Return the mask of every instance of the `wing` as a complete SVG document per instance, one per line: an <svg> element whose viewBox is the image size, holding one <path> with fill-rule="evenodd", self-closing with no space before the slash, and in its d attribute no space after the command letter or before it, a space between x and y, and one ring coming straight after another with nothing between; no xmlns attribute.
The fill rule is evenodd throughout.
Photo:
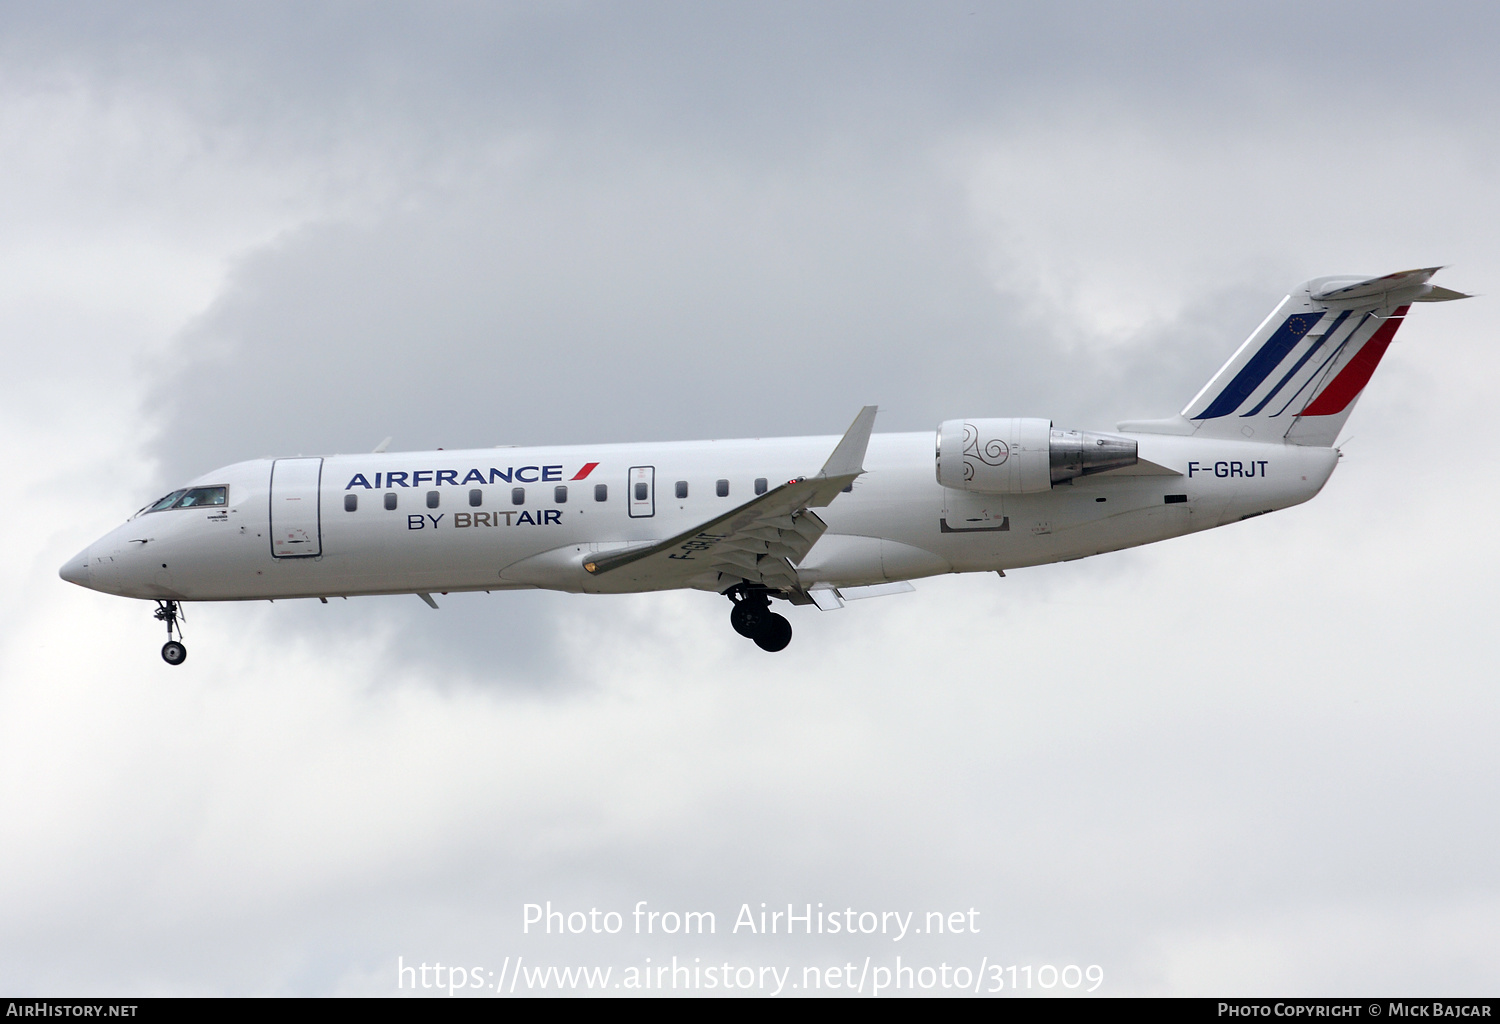
<svg viewBox="0 0 1500 1024"><path fill-rule="evenodd" d="M611 588L660 589L690 586L722 590L743 581L804 598L794 568L828 527L811 509L827 506L864 471L862 464L878 407L864 406L817 475L793 479L724 514L657 544L597 555L584 562L583 568L595 577L609 576Z"/></svg>

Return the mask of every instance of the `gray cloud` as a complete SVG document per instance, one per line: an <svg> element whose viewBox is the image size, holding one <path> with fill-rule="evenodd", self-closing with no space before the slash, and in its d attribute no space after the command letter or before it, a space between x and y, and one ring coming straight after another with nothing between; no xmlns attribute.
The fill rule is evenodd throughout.
<svg viewBox="0 0 1500 1024"><path fill-rule="evenodd" d="M269 6L234 13L187 5L7 10L0 112L57 100L78 113L64 176L47 169L59 135L18 134L10 195L49 198L34 245L4 251L12 263L91 252L9 325L19 367L0 416L42 437L13 456L58 519L32 558L6 567L12 624L0 638L0 817L11 824L0 873L0 978L17 991L390 993L396 957L495 966L507 955L606 963L679 954L817 963L872 953L862 942L541 939L519 936L519 904L702 906L730 919L741 901L984 910L984 940L928 940L919 956L1106 964L1109 992L1476 991L1494 988L1495 804L1492 541L1475 527L1493 476L1433 455L1456 437L1481 437L1497 372L1481 303L1418 311L1352 420L1357 442L1325 495L1307 508L1137 552L984 579L929 580L914 595L799 619L789 656L765 660L727 633L721 600L698 594L595 600L548 594L453 595L436 614L410 597L192 609L194 660L166 680L144 609L59 589L52 568L115 516L72 499L77 477L100 481L98 501L262 454L420 447L836 432L864 401L881 402L883 429L927 430L951 415L1023 413L1091 427L1176 409L1300 277L1452 258L1458 288L1492 278L1494 140L1474 131L1496 96L1483 7L1284 6L1017 7L857 5ZM195 259L211 267L112 335L98 327ZM0 510L12 535L35 536L28 508Z"/></svg>

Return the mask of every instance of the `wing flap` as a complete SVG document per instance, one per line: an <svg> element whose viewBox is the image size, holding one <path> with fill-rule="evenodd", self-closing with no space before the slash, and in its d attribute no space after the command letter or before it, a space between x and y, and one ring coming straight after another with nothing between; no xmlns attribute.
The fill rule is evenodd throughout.
<svg viewBox="0 0 1500 1024"><path fill-rule="evenodd" d="M650 588L683 586L712 572L765 585L777 590L800 593L795 567L827 529L827 524L810 509L827 506L864 471L862 464L873 426L876 406L864 407L816 476L791 480L726 513L661 542L596 555L583 562L583 569L595 578L609 573L615 582Z"/></svg>

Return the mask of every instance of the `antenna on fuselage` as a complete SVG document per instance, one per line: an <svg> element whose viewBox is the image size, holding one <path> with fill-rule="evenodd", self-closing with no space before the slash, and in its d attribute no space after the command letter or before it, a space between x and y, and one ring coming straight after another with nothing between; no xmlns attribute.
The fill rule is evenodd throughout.
<svg viewBox="0 0 1500 1024"><path fill-rule="evenodd" d="M389 446L393 442L393 437L388 436L373 449L372 454L377 454L386 452Z"/></svg>

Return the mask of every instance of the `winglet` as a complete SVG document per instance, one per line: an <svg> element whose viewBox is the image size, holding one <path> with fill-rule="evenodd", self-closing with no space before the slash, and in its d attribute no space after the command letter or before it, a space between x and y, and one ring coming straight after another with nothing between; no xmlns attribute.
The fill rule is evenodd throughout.
<svg viewBox="0 0 1500 1024"><path fill-rule="evenodd" d="M386 452L389 446L393 442L393 437L388 436L373 449L372 454L378 454Z"/></svg>
<svg viewBox="0 0 1500 1024"><path fill-rule="evenodd" d="M837 477L853 477L865 473L862 464L871 435L878 407L872 405L863 407L824 465L818 476L827 479Z"/></svg>
<svg viewBox="0 0 1500 1024"><path fill-rule="evenodd" d="M808 507L827 507L841 491L851 488L854 480L865 472L862 464L867 450L877 410L877 406L865 406L859 413L818 474L810 479L814 481L823 481L808 501Z"/></svg>

